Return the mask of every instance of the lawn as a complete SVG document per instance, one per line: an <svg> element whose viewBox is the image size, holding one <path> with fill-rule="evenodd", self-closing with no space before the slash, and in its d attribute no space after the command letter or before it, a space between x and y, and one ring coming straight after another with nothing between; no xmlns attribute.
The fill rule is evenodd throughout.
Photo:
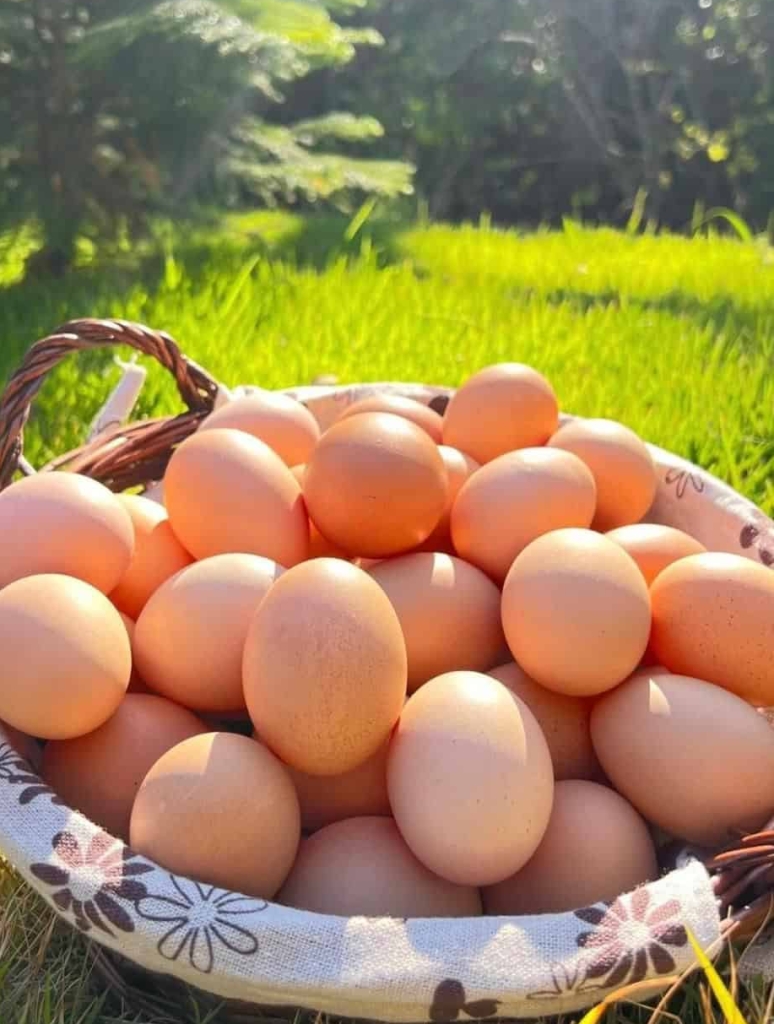
<svg viewBox="0 0 774 1024"><path fill-rule="evenodd" d="M717 237L634 236L567 223L563 231L527 235L476 227L417 226L409 229L388 223L262 214L234 219L214 235L167 233L162 248L123 253L108 269L87 261L64 282L23 282L18 279L20 249L8 248L0 271L0 380L7 377L30 343L70 317L89 315L136 319L171 332L189 355L226 384L246 382L279 388L331 373L341 380L403 380L457 384L474 369L493 361L512 360L532 363L551 379L566 410L621 419L650 440L704 465L774 513L774 374L774 252L764 244ZM122 1019L120 1006L94 1003L80 941L56 929L41 903L0 872L0 1023L75 1024ZM75 445L118 374L110 356L96 355L62 367L45 386L28 429L27 455L37 464ZM177 409L176 394L160 369L152 374L141 401L142 414ZM691 1019L713 1020L696 986L689 986L671 1009ZM752 992L744 1007L750 1023L765 1018L763 995ZM195 1010L185 1007L179 1020L196 1021ZM630 1019L647 1020L647 1014L631 1010Z"/></svg>

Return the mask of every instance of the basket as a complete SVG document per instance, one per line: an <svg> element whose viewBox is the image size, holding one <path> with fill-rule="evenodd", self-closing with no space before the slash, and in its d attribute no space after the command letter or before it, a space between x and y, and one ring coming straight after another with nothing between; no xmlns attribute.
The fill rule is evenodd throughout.
<svg viewBox="0 0 774 1024"><path fill-rule="evenodd" d="M340 918L297 911L170 874L67 807L14 750L0 727L0 850L62 918L94 940L90 951L105 978L135 1005L160 1017L193 986L205 1001L224 1002L225 1019L240 1022L277 1017L279 1008L297 1007L353 1018L410 1022L544 1016L580 1010L623 986L636 986L637 993L662 991L695 964L687 930L712 954L728 939L747 940L761 932L774 906L774 830L740 838L723 852L663 848L665 874L657 881L611 901L560 915L455 919ZM0 488L7 486L18 470L31 471L22 458L22 435L32 401L47 373L68 353L104 345L128 345L157 359L173 375L187 411L180 415L114 427L90 443L57 459L42 469L83 472L117 491L159 481L174 447L194 431L218 400L219 384L183 355L172 337L137 324L87 319L69 322L31 348L0 400ZM769 565L774 564L774 523L746 499L695 465L651 445L660 483L649 519L688 530L709 548L737 553ZM369 384L349 387L303 387L286 392L306 404L324 428L347 405L376 390L406 395L443 411L451 390L426 385Z"/></svg>

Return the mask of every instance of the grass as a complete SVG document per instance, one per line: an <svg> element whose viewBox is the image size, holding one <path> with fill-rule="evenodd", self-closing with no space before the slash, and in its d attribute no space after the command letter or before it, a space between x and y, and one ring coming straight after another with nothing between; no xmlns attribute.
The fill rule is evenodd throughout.
<svg viewBox="0 0 774 1024"><path fill-rule="evenodd" d="M137 319L172 332L188 354L226 384L248 382L274 388L310 381L319 374L334 374L341 380L410 380L456 384L477 367L500 360L528 361L549 376L567 410L622 419L645 437L698 462L724 478L770 513L774 512L774 373L774 253L765 244L717 237L634 236L567 223L564 230L522 236L483 225L458 228L421 225L407 229L386 220L346 221L263 213L232 219L216 234L165 232L160 247L128 251L107 268L88 261L61 283L20 280L21 260L33 243L28 236L0 250L0 380L7 378L30 343L64 320L83 314ZM5 1024L74 1024L137 1019L118 1003L96 997L81 939L55 926L43 903L0 865L0 1023ZM27 432L27 454L36 465L77 444L118 374L108 354L96 353L62 365L43 387ZM693 1024L723 1019L702 982L689 983L668 1010ZM157 367L141 399L140 414L178 409L174 387ZM742 1009L749 1024L765 1021L768 990L755 987L745 990ZM646 1022L651 1011L613 1008L608 1018ZM196 1020L192 1010L181 1011L180 1021Z"/></svg>

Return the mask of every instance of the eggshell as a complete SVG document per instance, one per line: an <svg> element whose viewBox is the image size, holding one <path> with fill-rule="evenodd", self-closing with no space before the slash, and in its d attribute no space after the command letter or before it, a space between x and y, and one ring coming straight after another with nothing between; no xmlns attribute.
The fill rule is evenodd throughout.
<svg viewBox="0 0 774 1024"><path fill-rule="evenodd" d="M293 565L307 557L309 544L308 522L300 488L287 466L266 444L251 435L232 429L211 429L188 437L173 453L164 480L165 500L173 530L183 546L199 559L222 553L246 553L264 556L287 566Z"/></svg>
<svg viewBox="0 0 774 1024"><path fill-rule="evenodd" d="M623 797L607 787L588 781L569 781L557 782L550 821L542 842L529 862L516 874L497 885L484 889L482 893L486 914L505 915L560 913L610 900L658 877L656 852L645 821Z"/></svg>
<svg viewBox="0 0 774 1024"><path fill-rule="evenodd" d="M22 758L27 761L34 771L39 772L42 759L42 747L35 739L13 728L4 722L0 722L8 744L12 750Z"/></svg>
<svg viewBox="0 0 774 1024"><path fill-rule="evenodd" d="M366 412L385 412L404 417L414 423L426 432L436 444L440 444L442 439L442 418L437 412L426 405L411 399L400 396L383 394L385 395L374 395L356 402L346 408L339 418L339 421L348 417Z"/></svg>
<svg viewBox="0 0 774 1024"><path fill-rule="evenodd" d="M243 667L244 691L250 716L261 739L289 765L308 774L335 775L349 771L374 754L389 735L401 711L406 691L406 650L398 618L384 592L363 570L339 559L315 559L286 572L262 602L250 624L245 646Z"/></svg>
<svg viewBox="0 0 774 1024"><path fill-rule="evenodd" d="M192 558L179 542L173 532L165 509L156 502L136 495L119 495L118 499L129 514L134 528L135 543L133 556L117 587L110 593L110 598L117 608L135 620L150 597L164 581L192 562Z"/></svg>
<svg viewBox="0 0 774 1024"><path fill-rule="evenodd" d="M451 533L451 511L457 495L462 486L480 466L474 459L457 449L444 445L439 445L438 449L447 471L448 483L447 504L438 524L427 539L414 550L455 554Z"/></svg>
<svg viewBox="0 0 774 1024"><path fill-rule="evenodd" d="M515 660L534 681L557 692L575 696L594 696L620 683L638 666L648 644L651 618L648 590L637 564L614 542L589 530L565 529L545 535L532 542L516 559L505 582L502 598L502 617L506 639Z"/></svg>
<svg viewBox="0 0 774 1024"><path fill-rule="evenodd" d="M310 775L290 768L288 770L294 784L300 805L302 828L310 833L340 820L368 815L383 816L391 814L387 792L386 769L389 740L386 740L372 756L348 772L333 776Z"/></svg>
<svg viewBox="0 0 774 1024"><path fill-rule="evenodd" d="M758 706L774 705L774 575L770 568L733 554L710 552L687 557L665 569L654 582L651 591L653 618L651 648L657 660L673 672L697 677L722 686Z"/></svg>
<svg viewBox="0 0 774 1024"><path fill-rule="evenodd" d="M67 739L85 734L101 725L114 713L126 693L131 671L131 652L127 632L118 612L103 594L85 582L66 575L46 574L17 580L0 591L0 649L3 661L0 676L0 718L26 734L46 739Z"/></svg>
<svg viewBox="0 0 774 1024"><path fill-rule="evenodd" d="M606 531L636 522L642 518L651 506L656 493L657 481L655 465L646 445L632 430L617 422L604 419L570 421L563 426L550 438L549 446L572 452L585 462L593 474L597 490L597 507L592 525L595 530Z"/></svg>
<svg viewBox="0 0 774 1024"><path fill-rule="evenodd" d="M283 572L283 567L269 559L247 554L224 554L203 560L188 567L162 585L146 605L136 625L134 640L135 661L139 675L152 690L195 710L215 712L243 710L245 706L242 682L242 657L249 626L258 606Z"/></svg>
<svg viewBox="0 0 774 1024"><path fill-rule="evenodd" d="M464 451L482 464L513 450L543 445L558 426L558 403L552 387L544 377L531 367L516 363L504 363L490 366L471 376L452 397L446 409L443 420L443 442Z"/></svg>
<svg viewBox="0 0 774 1024"><path fill-rule="evenodd" d="M329 541L322 535L313 522L309 519L309 534L310 538L308 558L333 557L349 559L349 555L339 547ZM305 463L291 467L291 471L302 489L306 468Z"/></svg>
<svg viewBox="0 0 774 1024"><path fill-rule="evenodd" d="M452 541L460 556L478 566L500 583L504 580L515 558L535 538L551 531L565 527L588 527L594 515L596 498L594 480L588 468L574 455L545 448L529 448L498 457L476 472L461 489L452 507L451 518Z"/></svg>
<svg viewBox="0 0 774 1024"><path fill-rule="evenodd" d="M500 591L484 573L460 559L442 553L414 553L382 561L368 571L386 594L397 614L406 644L408 664L408 691L412 692L431 678L453 669L486 671L495 664L504 642L500 616Z"/></svg>
<svg viewBox="0 0 774 1024"><path fill-rule="evenodd" d="M45 472L16 481L0 494L0 588L20 578L41 574L61 574L81 579L104 593L110 592L124 575L133 553L134 535L131 519L117 497L101 484L84 476L63 472Z"/></svg>
<svg viewBox="0 0 774 1024"><path fill-rule="evenodd" d="M552 761L556 780L586 780L599 778L601 771L592 745L590 731L590 716L593 703L589 698L569 696L551 691L535 682L513 661L491 670L488 674L499 681L524 702L535 717L547 742Z"/></svg>
<svg viewBox="0 0 774 1024"><path fill-rule="evenodd" d="M524 865L540 843L550 816L554 784L550 753L538 723L525 704L492 677L473 672L454 672L439 676L422 686L407 702L392 740L388 760L388 792L396 823L411 850L428 869L459 885L489 885L504 880Z"/></svg>
<svg viewBox="0 0 774 1024"><path fill-rule="evenodd" d="M141 782L159 758L177 744L190 737L207 732L203 723L190 712L161 697L145 694L128 694L112 717L100 727L87 735L71 740L49 742L43 752L42 775L68 806L79 810L110 833L128 842L132 806Z"/></svg>
<svg viewBox="0 0 774 1024"><path fill-rule="evenodd" d="M437 525L446 507L448 495L448 481L445 466L437 447L423 430L405 418L387 413L363 413L339 421L326 431L308 462L304 482L304 494L310 517L323 535L333 543L354 555L381 557L406 551L423 542Z"/></svg>
<svg viewBox="0 0 774 1024"><path fill-rule="evenodd" d="M134 655L133 651L134 643L134 635L136 626L135 622L124 613L118 612L124 625L129 639L133 662L132 669L127 692L132 693L148 693L148 688L137 672L134 662Z"/></svg>
<svg viewBox="0 0 774 1024"><path fill-rule="evenodd" d="M662 570L672 563L688 556L705 552L705 546L688 534L680 530L663 525L639 523L618 528L607 533L608 538L621 546L636 562L649 586Z"/></svg>
<svg viewBox="0 0 774 1024"><path fill-rule="evenodd" d="M227 428L239 430L253 436L268 445L288 467L306 462L320 436L319 426L313 414L297 400L276 392L264 391L237 398L227 403L208 416L199 427L199 431Z"/></svg>
<svg viewBox="0 0 774 1024"><path fill-rule="evenodd" d="M318 913L346 916L381 916L407 918L477 916L481 914L481 900L478 890L472 887L455 885L436 876L417 860L402 838L393 820L386 817L359 817L329 825L301 843L297 860L278 898L280 903Z"/></svg>
<svg viewBox="0 0 774 1024"><path fill-rule="evenodd" d="M250 738L226 733L209 733L185 740L161 756L142 782L132 811L130 832L131 848L171 871L234 892L270 899L279 891L295 859L300 836L299 808L293 785L282 763L266 748Z"/></svg>
<svg viewBox="0 0 774 1024"><path fill-rule="evenodd" d="M717 846L736 837L739 833L757 831L774 812L774 732L759 713L739 697L709 683L682 675L653 674L643 669L597 703L592 713L591 732L597 755L611 782L646 818L670 834L700 845Z"/></svg>

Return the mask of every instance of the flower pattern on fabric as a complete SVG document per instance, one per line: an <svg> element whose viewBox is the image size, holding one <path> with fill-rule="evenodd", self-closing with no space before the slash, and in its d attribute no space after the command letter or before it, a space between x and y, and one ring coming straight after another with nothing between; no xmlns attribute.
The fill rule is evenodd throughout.
<svg viewBox="0 0 774 1024"><path fill-rule="evenodd" d="M688 941L686 930L681 922L681 908L678 900L672 899L660 904L654 904L647 887L641 887L627 897L620 897L608 906L599 905L578 910L574 914L583 921L594 926L593 930L580 933L576 942L589 954L584 973L587 980L604 979L604 987L616 987L641 981L651 974L664 975L675 971L676 965L671 949L684 947Z"/></svg>
<svg viewBox="0 0 774 1024"><path fill-rule="evenodd" d="M739 538L739 542L742 549L750 549L760 536L760 529L752 523L747 523L741 530ZM764 548L758 547L758 555L760 560L766 567L770 567L774 566L774 552Z"/></svg>
<svg viewBox="0 0 774 1024"><path fill-rule="evenodd" d="M443 417L450 400L449 396L443 395L437 395L428 403L430 408Z"/></svg>
<svg viewBox="0 0 774 1024"><path fill-rule="evenodd" d="M158 952L170 962L186 958L192 967L205 974L212 974L219 948L248 958L258 952L258 941L254 933L238 922L241 917L265 910L268 904L264 901L170 875L169 879L177 893L176 897L149 894L138 901L136 908L139 915L147 921L167 923L171 926L157 943Z"/></svg>
<svg viewBox="0 0 774 1024"><path fill-rule="evenodd" d="M487 999L468 1001L463 983L456 979L446 978L436 987L429 1013L431 1021L440 1023L457 1020L462 1012L474 1020L495 1016L499 1006L499 1002L492 999Z"/></svg>
<svg viewBox="0 0 774 1024"><path fill-rule="evenodd" d="M582 969L582 965L577 964L571 965L557 963L552 965L551 970L552 984L550 988L533 992L529 994L528 998L536 1000L546 999L553 1000L564 995L573 993L580 990L585 979Z"/></svg>
<svg viewBox="0 0 774 1024"><path fill-rule="evenodd" d="M705 486L703 479L698 475L685 470L681 470L676 468L671 468L666 472L665 479L666 484L671 486L674 485L676 489L676 495L679 500L683 498L689 486L698 493L703 493Z"/></svg>
<svg viewBox="0 0 774 1024"><path fill-rule="evenodd" d="M1 742L0 747L0 778L12 785L23 787L18 796L19 803L23 806L29 804L39 796L50 796L52 803L58 806L63 806L63 802L50 787L45 784L33 770L27 761L7 742Z"/></svg>
<svg viewBox="0 0 774 1024"><path fill-rule="evenodd" d="M682 922L682 909L678 900L670 899L662 903L656 903L645 886L627 896L574 911L574 915L593 929L578 933L576 941L582 954L573 961L553 964L551 968L552 987L529 994L528 999L553 1000L565 996L599 990L607 990L642 981L653 976L665 976L677 970L672 950L687 946L687 934Z"/></svg>
<svg viewBox="0 0 774 1024"><path fill-rule="evenodd" d="M50 897L60 912L71 917L76 927L85 933L95 928L109 935L115 935L110 926L126 933L134 932L134 922L122 901L134 902L146 895L148 889L135 877L155 870L152 866L139 860L136 855L119 841L102 831L97 832L85 848L71 832L63 831L54 836L52 846L57 863L33 863L30 869L35 877L56 891Z"/></svg>

